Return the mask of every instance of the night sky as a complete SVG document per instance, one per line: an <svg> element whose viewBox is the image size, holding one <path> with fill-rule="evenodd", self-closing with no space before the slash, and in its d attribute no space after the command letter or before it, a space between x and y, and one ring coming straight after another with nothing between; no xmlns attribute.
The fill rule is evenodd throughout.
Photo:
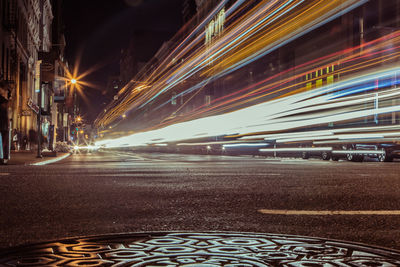
<svg viewBox="0 0 400 267"><path fill-rule="evenodd" d="M138 56L140 61L148 61L157 51L164 41L168 41L182 26L182 0L64 0L63 12L65 27L65 33L67 45L66 50L66 57L70 65L75 65L79 57L80 59L79 74L95 66L102 66L83 80L92 84L98 89L85 87L85 93L90 101L90 105L81 104L83 115L88 123L95 119L101 108L101 102L110 101L103 98L108 76L118 74L119 70L120 50L128 45L129 39L133 36L137 36L135 41Z"/></svg>

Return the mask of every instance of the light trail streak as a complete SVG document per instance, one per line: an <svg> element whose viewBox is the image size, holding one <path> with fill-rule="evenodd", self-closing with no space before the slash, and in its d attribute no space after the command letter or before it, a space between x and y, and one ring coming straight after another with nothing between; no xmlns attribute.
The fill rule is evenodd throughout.
<svg viewBox="0 0 400 267"><path fill-rule="evenodd" d="M245 147L259 147L268 146L268 144L264 144L250 143L238 143L236 144L224 144L223 147L226 148Z"/></svg>
<svg viewBox="0 0 400 267"><path fill-rule="evenodd" d="M255 139L272 140L281 140L288 139L305 140L302 138L310 137L310 139L315 138L322 137L331 138L335 138L334 135L346 133L352 133L356 136L361 133L366 133L373 132L382 133L386 137L394 135L400 135L400 126L395 125L393 126L388 126L366 127L355 127L342 129L322 130L305 131L297 132L289 132L274 134L267 134L246 136L240 137L237 141L243 140L243 141Z"/></svg>
<svg viewBox="0 0 400 267"><path fill-rule="evenodd" d="M273 73L248 85L238 84L237 90L212 101L210 106L203 105L193 109L190 114L185 113L181 107L170 116L167 115L149 130L113 140L98 141L97 145L109 147L153 145L187 141L203 138L218 136L224 136L246 140L261 138L268 140L275 140L279 143L307 141L324 142L352 139L378 139L395 140L398 136L396 132L388 133L382 128L377 128L375 133L340 134L335 131L306 131L290 134L286 132L327 125L331 123L342 125L359 122L371 116L377 118L400 111L399 99L400 91L397 87L400 82L396 77L400 74L400 30L383 37L349 48L316 58L279 72ZM253 7L239 20L232 19L236 10L245 10L246 6L243 1L239 1L227 11L228 27L224 29L224 34L207 46L201 43L203 38L192 33L177 46L141 83L134 82L120 92L121 98L97 123L106 125L114 122L129 110L133 110L137 114L145 107L151 108L155 113L171 101L168 94L172 89L177 91L176 95L182 97L207 87L209 83L225 78L231 73L248 65L283 45L332 20L365 2L361 1L270 1L265 0ZM332 82L311 87L307 85L331 78ZM211 15L200 23L206 26ZM178 63L174 61L185 56L185 60ZM212 142L212 144L229 145L225 143ZM215 15L221 6L212 11ZM355 129L350 128L345 131L351 131ZM199 26L193 31L198 32Z"/></svg>
<svg viewBox="0 0 400 267"><path fill-rule="evenodd" d="M188 58L182 66L180 72L184 74L174 80L174 84L165 85L168 77L160 78L153 86L134 101L129 97L124 101L120 102L120 106L116 108L118 112L110 113L111 117L104 122L112 120L121 115L121 113L125 113L124 109L142 107L166 91L170 89L179 82L188 78L194 73L206 67L205 63L206 63L210 60L206 58L205 48L202 48L191 57ZM310 3L306 2L304 8L315 5L315 7L312 11L316 20L310 20L314 23L320 19L325 20L324 16L333 10L332 7L338 7L342 10L347 7L355 4L358 1L331 1L327 6L325 1L314 1ZM248 39L255 48L250 49L241 57L245 56L250 52L254 53L260 45L263 46L264 44L262 40L268 35L268 31L260 33L260 40L256 38L258 31L245 38ZM280 4L280 1L262 1L265 6L257 5L264 7L255 14L264 14L268 17L274 9L270 10L267 8L276 3ZM213 61L219 49L226 46L225 43L217 41L212 47L211 53ZM290 23L295 23L296 27L302 29L303 32L307 27L306 24L302 26L301 21L294 20ZM284 5L290 6L289 4L299 5L303 3L303 1L285 1ZM235 29L231 29L231 35L229 31L226 31L226 36L236 36L239 26ZM251 23L257 23L257 15L249 18ZM250 26L246 23L241 25L242 29L246 29ZM285 10L280 14L281 18L289 10ZM234 58L230 55L224 54L226 58ZM222 40L230 40L226 37ZM287 15L288 20L292 18ZM284 34L279 35L288 37ZM304 20L304 24L308 21ZM215 79L219 77L216 75ZM213 68L219 68L218 66ZM248 62L250 62L247 57Z"/></svg>
<svg viewBox="0 0 400 267"><path fill-rule="evenodd" d="M232 99L227 102L222 103L217 105L215 104L207 109L203 109L202 113L203 112L208 110L217 108L219 106L225 106L231 102L235 105L240 105L244 103L237 102L241 99L257 94L265 93L266 94L256 97L259 98L264 97L272 93L279 92L271 89L282 87L283 84L286 84L310 73L314 72L317 68L305 73L303 73L293 77L293 76L288 79L270 84L261 85L261 83L259 83L257 88L247 94L243 94L238 97ZM293 94L293 89L297 87L305 88L305 82L300 82L302 83L297 83L290 85L287 87L280 88L279 91L290 90L292 91L290 94ZM347 72L351 72L356 70L354 69L345 69L340 72L341 76ZM371 51L369 50L365 50L365 54ZM246 100L246 102L251 101L256 99L254 98L251 100ZM271 81L268 78L265 82ZM264 92L273 91L270 93L266 93ZM338 74L340 73L335 72L334 75ZM304 91L302 88L299 92ZM324 64L323 68L327 67ZM373 65L379 64L378 62ZM339 54L335 55L339 57ZM363 77L357 77L361 79ZM331 90L335 90L333 87ZM355 52L352 50L353 54ZM328 93L327 91L323 93ZM313 81L317 79L311 80ZM399 33L395 34L398 35ZM360 71L360 69L357 70Z"/></svg>
<svg viewBox="0 0 400 267"><path fill-rule="evenodd" d="M332 147L310 147L308 148L271 148L261 149L258 151L263 152L301 152L305 151L310 152L319 152L328 151L328 152L332 151Z"/></svg>
<svg viewBox="0 0 400 267"><path fill-rule="evenodd" d="M396 111L400 111L400 106L393 106L368 109L350 108L343 111L341 102L336 103L340 111L337 111L321 116L321 113L315 111L308 115L309 111L304 115L298 104L307 107L312 103L315 103L315 98L310 98L310 92L305 92L299 94L254 106L226 114L209 117L171 125L161 129L136 134L111 141L103 141L95 144L99 146L118 146L123 144L134 145L144 145L156 143L161 143L176 142L180 140L189 140L194 138L227 135L235 133L242 135L265 131L267 129L270 131L284 131L332 122L338 122L361 118L376 114L383 114ZM375 79L379 74L383 76L393 71L396 73L400 71L399 68L382 71L378 74L372 73L369 78ZM340 86L348 88L348 81L344 81L335 85L336 87ZM325 101L329 101L329 95L323 95ZM375 134L367 137L377 138L381 136ZM290 116L287 115L288 110L292 110ZM265 108L265 104L273 107L271 108ZM295 105L293 109L290 105ZM316 109L321 109L319 105ZM400 91L395 94L399 95ZM207 128L207 132L203 131ZM323 91L327 89L320 89Z"/></svg>
<svg viewBox="0 0 400 267"><path fill-rule="evenodd" d="M305 88L305 82L291 84L287 87L280 88L284 85L294 81L298 78L309 74L315 72L318 68L315 68L310 71L293 76L293 75L277 82L270 83L273 79L277 79L291 71L287 70L282 72L263 81L224 97L215 100L211 107L202 106L196 109L192 116L186 116L187 119L193 119L193 118L211 110L215 110L213 113L207 113L208 116L222 111L216 110L219 106L225 109L231 109L235 106L239 106L247 102L251 102L274 93L287 90L292 90L289 94L293 94L295 92L294 88L298 87ZM332 60L328 63L319 68L325 68L332 64L339 64L339 62L344 62L351 63L356 60L367 55L370 57L380 53L386 53L399 48L397 47L393 47L389 49L379 50L391 43L399 42L399 32L397 32L392 34L351 49L347 49L341 52L328 56L324 57L318 60L321 61ZM363 69L376 66L383 63L380 57L369 60L364 63L357 63L353 64L348 67L344 67L338 72L331 73L334 75L342 75L356 71L360 72ZM319 61L314 59L313 61L305 63L293 69L292 72L300 72L304 66L312 65L314 63ZM223 99L241 93L238 97L230 99L217 105L216 102ZM382 56L385 57L383 58L394 60L394 54L398 58L398 52ZM341 58L340 61L331 61L335 58ZM242 93L247 90L253 90L245 94ZM281 88L278 91L272 89ZM304 89L300 89L299 92L304 91ZM250 100L245 98L252 97ZM361 53L358 51L360 50L364 51ZM316 79L310 80L315 82ZM240 102L241 99L246 99ZM328 75L324 75L323 78L327 76ZM228 104L233 103L232 106Z"/></svg>

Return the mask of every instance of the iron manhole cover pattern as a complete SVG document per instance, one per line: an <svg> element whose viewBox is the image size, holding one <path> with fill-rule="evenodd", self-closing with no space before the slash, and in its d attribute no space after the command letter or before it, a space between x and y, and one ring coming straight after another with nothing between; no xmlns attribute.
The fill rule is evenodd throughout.
<svg viewBox="0 0 400 267"><path fill-rule="evenodd" d="M323 239L270 234L211 232L209 233L154 233L126 234L81 238L69 239L58 242L46 243L7 250L0 252L0 266L125 266L263 266L400 266L400 254L396 252L348 243L327 240Z"/></svg>

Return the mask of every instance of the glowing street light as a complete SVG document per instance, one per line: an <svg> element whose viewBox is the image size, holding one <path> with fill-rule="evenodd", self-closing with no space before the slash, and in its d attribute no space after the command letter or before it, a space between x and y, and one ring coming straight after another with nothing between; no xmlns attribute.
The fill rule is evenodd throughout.
<svg viewBox="0 0 400 267"><path fill-rule="evenodd" d="M70 80L71 84L76 84L77 82L77 80L76 79L72 79Z"/></svg>

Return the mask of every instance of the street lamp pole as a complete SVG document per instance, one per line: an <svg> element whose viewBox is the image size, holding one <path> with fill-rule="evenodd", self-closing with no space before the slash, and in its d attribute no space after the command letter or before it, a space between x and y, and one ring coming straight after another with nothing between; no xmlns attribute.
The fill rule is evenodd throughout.
<svg viewBox="0 0 400 267"><path fill-rule="evenodd" d="M76 113L75 108L76 92L74 92L74 88L75 86L78 82L76 78L71 78L69 81L72 95L73 99L72 98L73 112L72 117L74 121L75 122L71 125L75 125L73 126L76 127L76 120L75 115L76 117L75 111ZM77 139L78 135L78 132L76 132L76 136L72 136L75 138L76 137ZM77 141L75 140L74 140L75 142Z"/></svg>
<svg viewBox="0 0 400 267"><path fill-rule="evenodd" d="M37 158L42 158L41 149L41 134L42 136L41 129L41 118L42 100L42 84L41 82L39 88L38 101L39 109L37 117L38 136L38 143L37 154Z"/></svg>

